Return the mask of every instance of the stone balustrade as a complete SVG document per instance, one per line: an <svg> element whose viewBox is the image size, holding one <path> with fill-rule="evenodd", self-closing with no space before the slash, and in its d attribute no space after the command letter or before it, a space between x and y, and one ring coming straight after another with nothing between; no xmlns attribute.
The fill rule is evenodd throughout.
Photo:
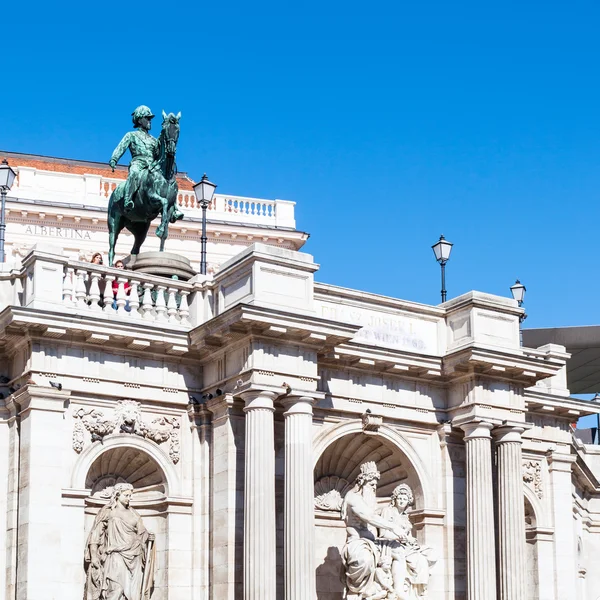
<svg viewBox="0 0 600 600"><path fill-rule="evenodd" d="M107 267L79 261L70 260L52 247L38 245L24 260L22 266L0 270L0 310L6 306L26 307L93 315L148 323L190 327L195 324L196 319L192 317L190 307L201 284L145 274L141 272Z"/></svg>
<svg viewBox="0 0 600 600"><path fill-rule="evenodd" d="M138 272L105 267L70 260L64 267L62 291L64 305L93 313L117 314L129 319L141 319L152 322L190 326L189 296L193 293L193 284L177 280L151 276Z"/></svg>
<svg viewBox="0 0 600 600"><path fill-rule="evenodd" d="M208 207L208 218L217 221L230 221L261 224L285 227L295 228L294 208L295 202L283 200L273 200L216 194ZM123 180L118 178L100 177L94 177L86 187L88 202L95 191L99 201L107 202L114 190ZM201 209L192 190L180 190L177 201L182 210L189 216L201 216Z"/></svg>
<svg viewBox="0 0 600 600"><path fill-rule="evenodd" d="M207 215L210 220L221 221L231 221L253 223L295 228L294 211L294 202L282 200L269 200L216 194L207 209ZM178 197L178 203L188 216L201 215L201 210L193 192L185 191L180 191Z"/></svg>
<svg viewBox="0 0 600 600"><path fill-rule="evenodd" d="M105 209L111 194L124 178L92 174L62 173L22 166L18 166L19 176L9 195L9 200L39 200L72 204ZM229 195L216 194L208 208L209 220L268 225L295 229L294 207L296 202L282 200L271 200ZM189 217L201 217L201 209L196 200L194 192L190 190L179 190L178 203Z"/></svg>

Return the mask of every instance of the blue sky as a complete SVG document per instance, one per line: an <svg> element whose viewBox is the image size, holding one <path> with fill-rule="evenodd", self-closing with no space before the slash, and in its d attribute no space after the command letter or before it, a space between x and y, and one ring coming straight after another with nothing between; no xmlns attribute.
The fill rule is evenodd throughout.
<svg viewBox="0 0 600 600"><path fill-rule="evenodd" d="M517 276L525 283L529 327L600 323L598 261L600 170L599 4L591 2L356 2L153 3L30 3L2 27L6 81L0 101L0 149L107 162L113 147L130 127L130 112L139 104L182 113L178 166L197 179L206 171L222 193L296 200L298 227L312 234L306 248L322 266L318 280L426 303L439 302L439 270L430 248L442 232L455 245L447 273L449 298L472 289L505 295Z"/></svg>

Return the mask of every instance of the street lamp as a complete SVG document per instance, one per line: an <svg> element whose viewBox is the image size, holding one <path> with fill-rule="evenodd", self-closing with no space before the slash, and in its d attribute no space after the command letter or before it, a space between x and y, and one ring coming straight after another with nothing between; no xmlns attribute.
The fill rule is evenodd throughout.
<svg viewBox="0 0 600 600"><path fill-rule="evenodd" d="M514 285L510 287L511 293L513 297L517 302L519 307L521 307L523 303L526 290L525 286L517 279ZM520 344L522 347L523 343L522 322L528 317L524 311L519 317L519 330Z"/></svg>
<svg viewBox="0 0 600 600"><path fill-rule="evenodd" d="M0 165L0 194L1 198L0 219L0 263L5 263L5 257L4 249L5 241L5 231L6 227L5 218L5 206L7 193L11 188L15 178L16 174L8 164L7 160L5 158Z"/></svg>
<svg viewBox="0 0 600 600"><path fill-rule="evenodd" d="M206 274L206 246L207 242L206 227L206 213L208 206L212 200L217 185L209 181L206 174L204 174L200 182L196 183L193 187L196 198L202 209L202 222L201 247L200 274Z"/></svg>
<svg viewBox="0 0 600 600"><path fill-rule="evenodd" d="M442 302L446 302L445 275L445 266L449 259L453 244L445 239L443 235L441 235L439 241L435 244L432 247L435 257L441 268L441 284L442 282L441 296Z"/></svg>
<svg viewBox="0 0 600 600"><path fill-rule="evenodd" d="M526 290L526 287L517 279L514 285L510 287L511 293L513 297L517 302L520 308L523 304L524 298ZM520 323L521 323L528 317L524 312L519 318Z"/></svg>

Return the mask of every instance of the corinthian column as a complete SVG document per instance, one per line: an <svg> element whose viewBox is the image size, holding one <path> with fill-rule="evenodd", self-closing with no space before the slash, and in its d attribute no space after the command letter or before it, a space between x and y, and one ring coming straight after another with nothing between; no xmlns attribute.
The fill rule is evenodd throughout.
<svg viewBox="0 0 600 600"><path fill-rule="evenodd" d="M502 426L493 431L497 446L498 491L499 561L500 600L526 600L526 579L525 575L526 563L524 499L522 471L522 440L521 435L524 429L517 426Z"/></svg>
<svg viewBox="0 0 600 600"><path fill-rule="evenodd" d="M312 407L313 399L309 397L292 397L285 399L283 403L287 410L284 414L285 420L285 497L284 526L285 600L314 600L316 596L316 582L314 562L315 551L314 544L314 494L312 452Z"/></svg>
<svg viewBox="0 0 600 600"><path fill-rule="evenodd" d="M276 590L276 536L275 491L274 412L274 400L277 396L274 392L247 392L242 396L245 402L245 475L244 498L244 600L275 600Z"/></svg>
<svg viewBox="0 0 600 600"><path fill-rule="evenodd" d="M467 561L467 600L496 600L496 575L494 521L494 505L492 475L491 434L492 424L485 422L470 422L460 426L465 431L466 457Z"/></svg>

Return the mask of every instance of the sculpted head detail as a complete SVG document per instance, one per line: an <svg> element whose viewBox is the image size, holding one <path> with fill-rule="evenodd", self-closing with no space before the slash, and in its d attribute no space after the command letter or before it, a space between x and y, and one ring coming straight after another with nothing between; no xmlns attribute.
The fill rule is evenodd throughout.
<svg viewBox="0 0 600 600"><path fill-rule="evenodd" d="M115 484L111 501L111 505L116 506L118 502L123 506L127 508L129 506L131 498L133 491L133 485L124 482Z"/></svg>
<svg viewBox="0 0 600 600"><path fill-rule="evenodd" d="M155 116L150 109L150 108L144 105L141 105L136 108L132 114L132 119L134 128L140 128L148 132L151 128L151 120Z"/></svg>
<svg viewBox="0 0 600 600"><path fill-rule="evenodd" d="M372 487L374 490L380 477L380 474L375 463L371 461L372 462L363 463L360 468L360 472L356 480L356 485L360 488L367 486Z"/></svg>
<svg viewBox="0 0 600 600"><path fill-rule="evenodd" d="M391 504L403 512L406 508L414 503L414 496L412 491L409 485L402 483L395 488L392 493L391 500Z"/></svg>

